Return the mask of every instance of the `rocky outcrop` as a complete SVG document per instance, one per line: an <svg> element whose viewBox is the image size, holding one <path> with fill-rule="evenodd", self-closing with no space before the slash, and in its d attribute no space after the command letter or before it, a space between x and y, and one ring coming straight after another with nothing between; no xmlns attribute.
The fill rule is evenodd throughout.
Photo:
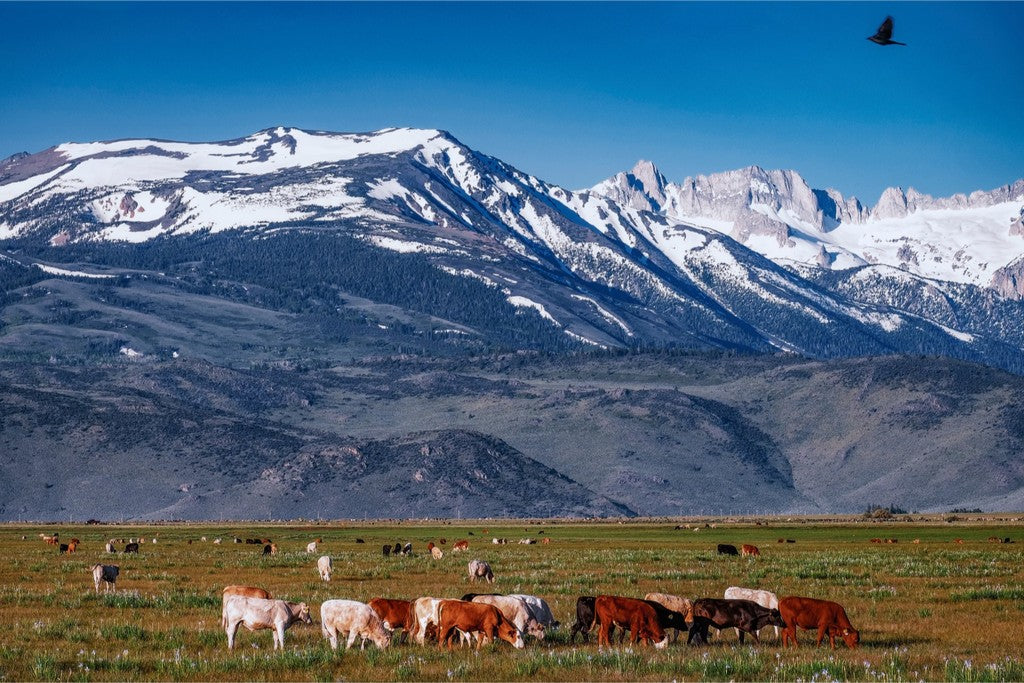
<svg viewBox="0 0 1024 683"><path fill-rule="evenodd" d="M1008 298L1015 299L1020 299L1024 298L1024 257L1023 257L998 270L993 277L991 287L1001 295Z"/></svg>

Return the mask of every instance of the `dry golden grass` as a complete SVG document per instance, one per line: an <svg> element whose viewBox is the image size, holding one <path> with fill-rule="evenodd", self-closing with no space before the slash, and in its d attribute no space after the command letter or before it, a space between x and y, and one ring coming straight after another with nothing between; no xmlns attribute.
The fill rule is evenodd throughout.
<svg viewBox="0 0 1024 683"><path fill-rule="evenodd" d="M718 522L717 528L675 529L675 523L598 523L472 522L383 524L88 526L0 526L0 607L6 623L0 646L0 678L7 680L696 680L904 680L1024 680L1024 541L1018 522L868 523L773 519L768 526ZM262 586L282 598L310 603L317 623L320 602L332 598L459 596L470 590L465 567L471 557L489 560L498 578L494 591L531 593L546 598L563 626L544 642L528 641L527 650L517 652L502 643L481 651L439 652L436 648L402 644L383 651L330 651L317 626L294 625L286 634L286 653L273 653L271 633L239 631L239 648L229 653L220 623L220 589L229 582ZM577 595L606 593L639 596L651 591L718 598L729 585L765 588L784 595L803 595L840 601L863 636L858 650L813 648L813 633L800 632L801 648L783 651L768 630L762 646L739 646L733 631L706 647L692 648L678 642L664 651L627 646L599 653L593 638L587 645L566 643ZM117 595L94 595L90 567L97 562L121 565ZM145 543L139 556L102 553L107 538L158 537L157 544ZM55 532L84 541L76 555L60 556L37 535ZM763 555L756 560L716 556L718 542L758 544ZM232 537L271 537L282 549L278 556L261 557L262 546L230 543ZM382 559L381 544L412 541L416 556ZM320 553L332 556L336 574L329 585L319 581L315 564ZM447 538L445 557L435 561L425 551L426 541ZM457 538L471 541L468 554L447 552ZM315 555L305 554L306 543L319 536L325 541ZM552 539L549 545L518 545L523 537ZM992 535L1017 539L1013 544L989 544ZM871 537L898 538L898 544L871 544ZM492 536L508 537L512 545L492 545ZM777 544L777 538L796 539L796 544Z"/></svg>

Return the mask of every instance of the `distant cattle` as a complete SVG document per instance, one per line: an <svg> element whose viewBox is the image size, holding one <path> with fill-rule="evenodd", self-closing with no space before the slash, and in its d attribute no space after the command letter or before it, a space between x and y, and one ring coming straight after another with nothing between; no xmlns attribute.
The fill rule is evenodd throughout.
<svg viewBox="0 0 1024 683"><path fill-rule="evenodd" d="M477 559L469 561L467 568L469 577L471 582L475 582L479 578L485 579L489 583L493 583L495 579L493 572L490 566L487 562Z"/></svg>
<svg viewBox="0 0 1024 683"><path fill-rule="evenodd" d="M785 626L779 610L766 608L750 600L742 600L701 598L693 602L692 614L694 622L687 642L707 640L709 626L713 626L720 631L726 628L736 628L739 632L740 643L744 643L744 636L748 633L754 638L755 642L759 642L758 632L763 628L770 625Z"/></svg>
<svg viewBox="0 0 1024 683"><path fill-rule="evenodd" d="M785 623L782 639L784 648L791 639L794 647L798 644L796 636L797 627L808 630L818 629L816 645L820 646L825 636L828 636L832 649L835 649L835 637L840 636L850 649L856 648L859 642L859 632L852 627L843 607L839 603L811 598L793 596L782 599L779 604L779 610Z"/></svg>
<svg viewBox="0 0 1024 683"><path fill-rule="evenodd" d="M412 543L408 542L402 546L402 554L406 556L411 555L413 550Z"/></svg>
<svg viewBox="0 0 1024 683"><path fill-rule="evenodd" d="M776 594L765 590L753 589L733 586L726 589L724 593L724 599L735 599L750 600L768 609L779 609L779 600ZM779 625L774 625L776 639L779 635ZM739 635L739 629L736 634Z"/></svg>
<svg viewBox="0 0 1024 683"><path fill-rule="evenodd" d="M442 649L447 644L450 650L454 647L453 638L457 631L470 634L478 633L477 648L498 638L504 640L518 649L523 649L524 643L520 631L510 622L493 605L453 600L441 600L438 606L438 647Z"/></svg>
<svg viewBox="0 0 1024 683"><path fill-rule="evenodd" d="M396 542L392 551L392 554L396 556L400 555L402 552L402 546L401 544Z"/></svg>
<svg viewBox="0 0 1024 683"><path fill-rule="evenodd" d="M581 634L583 642L587 642L589 637L589 633L594 624L594 610L595 596L578 596L576 604L576 619L570 630L570 645L574 642L575 637L577 633Z"/></svg>
<svg viewBox="0 0 1024 683"><path fill-rule="evenodd" d="M368 604L379 616L385 627L393 631L402 630L405 639L415 630L415 616L413 610L413 603L407 600L389 599L377 597L370 600Z"/></svg>
<svg viewBox="0 0 1024 683"><path fill-rule="evenodd" d="M468 541L464 540L459 540L454 543L452 550L452 552L460 552L469 550L469 545Z"/></svg>
<svg viewBox="0 0 1024 683"><path fill-rule="evenodd" d="M760 556L760 551L756 546L748 544L743 544L741 547L741 555L745 557L750 556Z"/></svg>
<svg viewBox="0 0 1024 683"><path fill-rule="evenodd" d="M434 546L431 550L432 558L438 560L443 558L443 552L440 547Z"/></svg>
<svg viewBox="0 0 1024 683"><path fill-rule="evenodd" d="M273 552L273 548L270 544L266 544L263 548L262 553L263 556L267 556L272 554Z"/></svg>
<svg viewBox="0 0 1024 683"><path fill-rule="evenodd" d="M382 554L384 558L390 557L391 553L391 548L390 544L384 544L382 547Z"/></svg>
<svg viewBox="0 0 1024 683"><path fill-rule="evenodd" d="M109 554L116 554L116 548L112 539L105 544L105 552Z"/></svg>
<svg viewBox="0 0 1024 683"><path fill-rule="evenodd" d="M139 544L134 542L126 544L123 552L126 554L132 553L139 554Z"/></svg>
<svg viewBox="0 0 1024 683"><path fill-rule="evenodd" d="M657 614L653 606L644 601L626 597L605 595L596 596L594 604L595 622L599 628L598 639L599 646L611 646L610 636L612 627L629 628L631 643L651 643L658 649L664 649L668 643L668 638L658 620Z"/></svg>
<svg viewBox="0 0 1024 683"><path fill-rule="evenodd" d="M308 624L313 623L306 603L295 603L278 600L233 596L229 596L226 601L222 614L228 641L228 650L233 649L238 627L244 624L249 631L273 629L274 649L284 649L284 633L294 622L301 621Z"/></svg>
<svg viewBox="0 0 1024 683"><path fill-rule="evenodd" d="M319 575L322 581L329 582L331 579L331 575L333 568L331 557L325 555L320 557L317 562L317 567Z"/></svg>
<svg viewBox="0 0 1024 683"><path fill-rule="evenodd" d="M321 541L318 539L308 543L306 547L306 552L310 554L317 552L318 545Z"/></svg>
<svg viewBox="0 0 1024 683"><path fill-rule="evenodd" d="M361 638L360 650L364 648L367 639L371 640L379 649L386 649L390 643L390 636L378 614L367 604L355 600L326 600L321 606L321 629L323 634L329 641L332 649L338 649L338 636L347 634L346 650L351 648L357 638Z"/></svg>
<svg viewBox="0 0 1024 683"><path fill-rule="evenodd" d="M717 549L717 553L721 555L733 555L735 556L739 554L739 552L735 546L730 544L718 544Z"/></svg>
<svg viewBox="0 0 1024 683"><path fill-rule="evenodd" d="M542 544L549 544L551 543L551 539L548 537L546 537L542 539Z"/></svg>
<svg viewBox="0 0 1024 683"><path fill-rule="evenodd" d="M104 582L104 589L106 593L109 590L116 590L116 581L119 574L119 567L115 565L108 565L96 564L91 567L94 581L95 592L98 593L100 584Z"/></svg>

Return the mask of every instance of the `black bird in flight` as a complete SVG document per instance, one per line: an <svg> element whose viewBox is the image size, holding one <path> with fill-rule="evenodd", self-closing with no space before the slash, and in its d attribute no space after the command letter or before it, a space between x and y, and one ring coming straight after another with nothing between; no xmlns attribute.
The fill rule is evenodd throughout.
<svg viewBox="0 0 1024 683"><path fill-rule="evenodd" d="M893 20L891 16L887 16L874 35L866 39L880 45L901 45L906 46L906 43L891 40L893 29Z"/></svg>

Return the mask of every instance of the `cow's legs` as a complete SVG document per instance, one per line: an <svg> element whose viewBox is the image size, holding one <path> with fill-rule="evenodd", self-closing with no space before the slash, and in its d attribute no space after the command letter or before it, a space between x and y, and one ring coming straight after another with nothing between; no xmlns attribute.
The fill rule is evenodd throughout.
<svg viewBox="0 0 1024 683"><path fill-rule="evenodd" d="M228 641L228 649L233 651L234 643L238 629L240 625L241 621L235 621L237 622L227 624L225 628Z"/></svg>
<svg viewBox="0 0 1024 683"><path fill-rule="evenodd" d="M818 632L816 644L819 648L823 640L826 632L826 626L822 623L818 628Z"/></svg>
<svg viewBox="0 0 1024 683"><path fill-rule="evenodd" d="M358 634L354 628L349 631L346 644L346 650L351 648L355 641L358 636Z"/></svg>

